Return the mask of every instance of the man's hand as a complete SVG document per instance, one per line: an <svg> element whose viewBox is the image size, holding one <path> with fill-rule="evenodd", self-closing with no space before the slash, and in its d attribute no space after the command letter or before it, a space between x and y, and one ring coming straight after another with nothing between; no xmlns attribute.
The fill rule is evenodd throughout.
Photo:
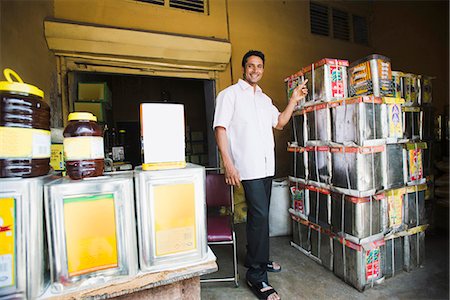
<svg viewBox="0 0 450 300"><path fill-rule="evenodd" d="M232 185L238 187L239 189L240 185L240 177L239 173L233 164L224 164L225 174L225 180L228 185Z"/></svg>
<svg viewBox="0 0 450 300"><path fill-rule="evenodd" d="M308 79L306 79L303 83L299 85L294 89L290 99L290 101L295 101L295 104L299 104L298 103L301 99L305 98L308 93L308 88L307 90L306 84L308 81Z"/></svg>

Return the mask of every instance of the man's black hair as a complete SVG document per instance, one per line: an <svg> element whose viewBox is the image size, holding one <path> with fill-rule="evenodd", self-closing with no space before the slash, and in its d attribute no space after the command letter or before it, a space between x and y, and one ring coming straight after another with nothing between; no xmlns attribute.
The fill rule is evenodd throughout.
<svg viewBox="0 0 450 300"><path fill-rule="evenodd" d="M250 50L243 56L242 63L242 67L246 68L245 67L245 63L246 65L247 59L251 56L257 56L261 58L263 62L264 65L265 61L265 57L264 54L260 51L256 50Z"/></svg>

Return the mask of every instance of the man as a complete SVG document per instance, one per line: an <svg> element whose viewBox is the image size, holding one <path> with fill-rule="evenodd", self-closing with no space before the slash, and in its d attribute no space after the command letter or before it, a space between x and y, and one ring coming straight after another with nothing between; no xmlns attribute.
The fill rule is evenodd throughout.
<svg viewBox="0 0 450 300"><path fill-rule="evenodd" d="M245 264L248 268L246 276L247 283L258 298L274 300L281 299L274 289L268 283L267 271L280 271L282 266L269 260L269 227L268 222L271 187L275 169L273 128L281 130L289 121L298 102L307 95L306 81L295 89L284 111L280 113L268 96L264 94L257 84L263 76L265 59L264 54L259 51L251 50L246 53L242 59L243 77L235 84L220 92L217 97L214 121L215 136L222 158L225 171L225 179L227 184L239 187L242 181L248 208L246 233L247 237L247 252Z"/></svg>

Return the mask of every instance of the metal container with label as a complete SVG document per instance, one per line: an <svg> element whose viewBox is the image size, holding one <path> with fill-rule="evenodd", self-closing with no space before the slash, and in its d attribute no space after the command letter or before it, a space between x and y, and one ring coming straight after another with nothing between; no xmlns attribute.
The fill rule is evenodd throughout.
<svg viewBox="0 0 450 300"><path fill-rule="evenodd" d="M287 101L289 101L289 100L292 95L294 89L304 81L304 77L302 72L298 70L298 72L286 78L285 79L284 81L286 85L286 89ZM305 99L301 99L298 105L297 106L294 110L298 110L305 103Z"/></svg>
<svg viewBox="0 0 450 300"><path fill-rule="evenodd" d="M45 185L46 219L50 253L51 286L46 295L54 296L100 284L113 280L135 275L138 270L136 231L133 186L133 178L129 173L113 176L109 175L75 180L61 178Z"/></svg>
<svg viewBox="0 0 450 300"><path fill-rule="evenodd" d="M310 235L311 243L311 255L326 268L331 271L333 270L333 242L332 233L328 230L319 226L310 223L311 231L311 237Z"/></svg>
<svg viewBox="0 0 450 300"><path fill-rule="evenodd" d="M419 75L420 90L420 94L421 104L424 105L431 104L432 102L432 80L436 78L430 76L424 75Z"/></svg>
<svg viewBox="0 0 450 300"><path fill-rule="evenodd" d="M292 160L293 164L292 175L296 178L307 179L308 172L307 167L307 152L306 152L304 147L296 146L291 143L292 144L288 145L287 151L292 154Z"/></svg>
<svg viewBox="0 0 450 300"><path fill-rule="evenodd" d="M426 222L425 197L425 193L427 189L427 185L425 182L424 184L411 186L406 187L406 191L404 203L405 222L408 228L416 227L420 225L424 225Z"/></svg>
<svg viewBox="0 0 450 300"><path fill-rule="evenodd" d="M393 97L396 98L401 98L404 96L403 89L403 79L404 75L403 72L397 71L392 71L392 79L393 93Z"/></svg>
<svg viewBox="0 0 450 300"><path fill-rule="evenodd" d="M408 185L420 184L425 182L425 179L423 167L423 150L427 148L427 145L424 141L419 143L408 143L404 144L404 148L403 152L404 162L406 165L406 177Z"/></svg>
<svg viewBox="0 0 450 300"><path fill-rule="evenodd" d="M423 132L423 114L419 106L402 106L403 120L403 135L405 139L414 140L421 140Z"/></svg>
<svg viewBox="0 0 450 300"><path fill-rule="evenodd" d="M337 276L360 291L382 282L384 278L382 271L382 253L381 249L384 244L384 238L378 239L372 242L368 242L364 244L356 244L345 239L341 238L335 238L333 242L334 262L333 272Z"/></svg>
<svg viewBox="0 0 450 300"><path fill-rule="evenodd" d="M192 265L206 259L207 252L205 184L205 167L188 163L185 169L171 169L155 171L144 171L139 167L135 169L135 179L139 244L139 258L141 270L151 272L165 270L177 267Z"/></svg>
<svg viewBox="0 0 450 300"><path fill-rule="evenodd" d="M48 267L48 254L46 244L44 221L44 212L43 187L46 182L52 180L52 176L47 175L27 179L23 178L0 178L0 298L13 299L35 299L43 293L48 283L49 272Z"/></svg>
<svg viewBox="0 0 450 300"><path fill-rule="evenodd" d="M401 188L393 189L385 191L386 203L386 210L383 227L386 232L398 232L405 229L404 215L405 217L404 208L404 200L406 191L404 187Z"/></svg>
<svg viewBox="0 0 450 300"><path fill-rule="evenodd" d="M307 220L309 213L309 197L305 196L310 192L306 188L305 184L298 182L293 181L292 178L289 178L290 184L289 191L290 189L291 203L291 207L296 215L301 217Z"/></svg>
<svg viewBox="0 0 450 300"><path fill-rule="evenodd" d="M308 220L316 224L326 228L330 228L331 220L331 191L327 189L310 185L308 185L304 188L308 191L305 196L308 198L309 208Z"/></svg>
<svg viewBox="0 0 450 300"><path fill-rule="evenodd" d="M380 145L378 146L354 147L334 146L330 148L332 159L332 179L331 181L334 186L351 190L364 191L381 190L383 185L382 158L382 153L386 149L385 145Z"/></svg>
<svg viewBox="0 0 450 300"><path fill-rule="evenodd" d="M304 149L307 151L308 175L308 179L319 183L323 183L327 184L330 183L331 175L331 158L328 146L308 146Z"/></svg>
<svg viewBox="0 0 450 300"><path fill-rule="evenodd" d="M367 197L355 197L333 192L332 194L331 223L333 232L338 233L344 233L355 237L361 239L383 232L382 220L383 204L386 200L384 194L379 194Z"/></svg>
<svg viewBox="0 0 450 300"><path fill-rule="evenodd" d="M360 96L329 103L332 113L332 138L333 142L344 144L354 143L363 147L368 141L386 138L383 129L382 122L384 121L382 117L382 98L379 97L367 96L362 97Z"/></svg>
<svg viewBox="0 0 450 300"><path fill-rule="evenodd" d="M294 112L292 119L293 133L293 141L297 143L297 145L301 146L305 146L306 136L307 136L305 131L306 129L305 120L305 116L301 109L298 111Z"/></svg>
<svg viewBox="0 0 450 300"><path fill-rule="evenodd" d="M326 103L320 103L313 105L305 106L303 111L306 117L306 141L319 141L326 142L331 141L331 120L330 111Z"/></svg>
<svg viewBox="0 0 450 300"><path fill-rule="evenodd" d="M435 111L434 107L430 106L423 106L421 107L422 115L422 124L423 122L421 140L427 141L434 140L435 138L435 115L434 111Z"/></svg>
<svg viewBox="0 0 450 300"><path fill-rule="evenodd" d="M291 243L291 245L300 250L301 249L305 254L309 253L311 249L310 238L311 233L311 229L309 226L309 222L291 213L292 222L293 228L293 239Z"/></svg>
<svg viewBox="0 0 450 300"><path fill-rule="evenodd" d="M383 189L390 189L400 187L406 184L406 174L405 170L406 166L404 163L403 158L404 144L386 144L386 150L383 154L382 159L383 183Z"/></svg>
<svg viewBox="0 0 450 300"><path fill-rule="evenodd" d="M403 78L402 82L403 86L403 97L405 100L405 104L406 106L410 106L421 105L421 102L420 95L421 97L420 88L419 76L415 74L407 73L403 73Z"/></svg>
<svg viewBox="0 0 450 300"><path fill-rule="evenodd" d="M404 237L400 236L399 237L391 238L385 240L385 245L382 249L383 269L383 273L386 278L393 277L403 271L404 263Z"/></svg>
<svg viewBox="0 0 450 300"><path fill-rule="evenodd" d="M356 61L351 64L348 70L349 78L349 97L367 95L373 95L379 97L393 97L392 76L390 59L381 55L373 54Z"/></svg>
<svg viewBox="0 0 450 300"><path fill-rule="evenodd" d="M383 97L382 114L382 119L383 129L385 133L383 135L387 140L388 143L394 143L402 139L403 139L403 116L401 107L404 102L404 99L400 98Z"/></svg>
<svg viewBox="0 0 450 300"><path fill-rule="evenodd" d="M306 102L315 101L323 101L325 102L334 100L343 99L348 97L347 80L347 68L349 64L347 60L334 59L324 58L317 62L307 66L302 69L304 76L304 80L308 79L307 86L309 92L306 98Z"/></svg>
<svg viewBox="0 0 450 300"><path fill-rule="evenodd" d="M418 268L424 264L425 258L425 232L426 226L419 226L407 231L411 234L404 237L404 270L408 272L412 271L414 269Z"/></svg>

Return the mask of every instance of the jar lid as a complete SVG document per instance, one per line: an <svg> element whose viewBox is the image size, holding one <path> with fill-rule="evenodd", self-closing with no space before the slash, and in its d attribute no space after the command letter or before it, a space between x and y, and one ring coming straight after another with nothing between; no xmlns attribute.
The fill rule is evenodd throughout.
<svg viewBox="0 0 450 300"><path fill-rule="evenodd" d="M74 113L70 113L68 117L68 121L78 120L82 120L97 121L97 117L92 114L93 113L85 112L72 112Z"/></svg>
<svg viewBox="0 0 450 300"><path fill-rule="evenodd" d="M28 84L24 83L23 81L17 73L11 69L7 68L5 68L3 72L4 76L5 77L7 81L0 81L0 91L6 91L17 92L21 93L32 94L42 98L44 97L44 92L35 86ZM14 78L15 76L16 81L15 81L11 78L11 74Z"/></svg>

